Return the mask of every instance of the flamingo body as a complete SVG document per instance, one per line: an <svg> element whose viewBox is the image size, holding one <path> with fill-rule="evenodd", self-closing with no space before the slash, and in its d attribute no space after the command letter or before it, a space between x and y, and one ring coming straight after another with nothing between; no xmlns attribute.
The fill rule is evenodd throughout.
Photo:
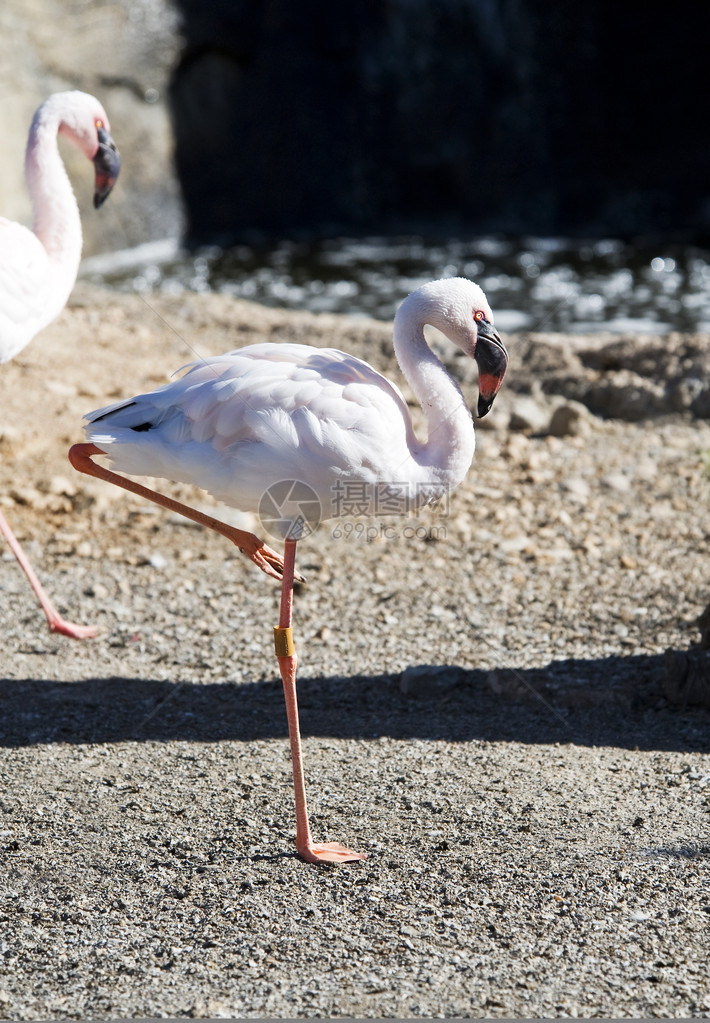
<svg viewBox="0 0 710 1023"><path fill-rule="evenodd" d="M444 486L416 458L418 447L405 402L398 388L366 363L340 351L292 344L259 344L191 365L186 375L163 388L93 414L86 431L89 440L107 452L115 468L133 475L151 475L200 486L225 504L258 513L263 493L280 481L304 480L319 498L323 520L338 515L336 483L340 480L364 484L362 500L374 505L374 486L383 479L409 486L419 482L428 485L428 500L442 495Z"/></svg>
<svg viewBox="0 0 710 1023"><path fill-rule="evenodd" d="M479 365L479 415L488 412L509 362L507 352L492 326L492 315L481 288L467 280L458 278L432 282L409 295L395 316L394 347L400 366L421 404L428 428L426 441L415 436L406 403L397 387L361 360L335 350L288 344L260 344L192 364L184 376L157 390L90 413L85 429L89 443L73 447L69 457L76 468L142 494L230 536L264 570L277 575L273 557L256 537L235 531L92 462L92 455L107 453L114 467L130 474L158 476L199 485L229 505L261 513L264 492L289 497L291 483L306 486L316 499L319 519L370 511L403 513L437 498L463 480L474 454L474 426L460 389L425 341L424 324L436 326ZM292 759L296 814L296 847L307 862L348 862L365 857L337 843L315 844L312 839L307 808L296 690L297 657L293 641L292 614L296 543L304 534L302 499L278 509L277 519L284 541L280 617L275 632L275 650L284 687ZM378 507L376 503L379 488L386 487L390 501ZM349 484L351 491L343 507L342 495Z"/></svg>
<svg viewBox="0 0 710 1023"><path fill-rule="evenodd" d="M7 362L22 350L31 339L58 314L53 311L57 303L52 297L52 273L47 253L39 239L28 229L15 222L0 217L0 362Z"/></svg>
<svg viewBox="0 0 710 1023"><path fill-rule="evenodd" d="M109 455L114 468L132 475L149 475L197 485L223 502L245 511L259 512L265 492L285 480L304 482L318 498L321 520L339 516L357 494L358 513L403 513L438 499L461 482L472 461L475 444L473 422L460 390L422 339L418 350L420 375L424 359L439 390L426 398L430 421L427 442L418 441L405 401L398 387L363 361L340 351L293 344L258 344L189 365L186 375L154 391L90 413L86 427L87 439ZM464 295L470 320L479 306L492 318L481 289L467 280L454 279L433 284L410 297L408 306L419 305L433 293ZM410 354L405 337L408 307L406 302L395 323L395 342L400 360L406 364ZM297 540L293 520L284 525ZM382 486L387 486L387 501L383 500Z"/></svg>

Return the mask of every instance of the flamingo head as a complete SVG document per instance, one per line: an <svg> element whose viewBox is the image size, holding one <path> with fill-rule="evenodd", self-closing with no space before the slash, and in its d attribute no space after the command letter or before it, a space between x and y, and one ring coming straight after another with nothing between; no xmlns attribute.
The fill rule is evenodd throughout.
<svg viewBox="0 0 710 1023"><path fill-rule="evenodd" d="M485 295L479 286L464 278L448 278L423 286L419 291L426 305L424 320L439 329L467 355L477 362L479 373L479 394L477 412L479 418L485 416L490 410L503 381L509 362L508 352L493 325L493 315Z"/></svg>
<svg viewBox="0 0 710 1023"><path fill-rule="evenodd" d="M94 207L99 208L110 193L117 179L121 164L119 153L111 135L108 118L101 104L91 95L78 91L74 91L55 95L51 100L59 104L58 111L60 115L59 133L65 136L93 162L95 171Z"/></svg>

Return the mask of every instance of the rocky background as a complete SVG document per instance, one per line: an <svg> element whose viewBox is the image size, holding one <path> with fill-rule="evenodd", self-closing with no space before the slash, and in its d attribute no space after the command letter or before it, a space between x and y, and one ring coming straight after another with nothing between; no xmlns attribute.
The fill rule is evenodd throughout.
<svg viewBox="0 0 710 1023"><path fill-rule="evenodd" d="M652 16L642 5L593 0L582 7L520 0L403 0L342 6L323 0L211 3L177 0L183 20L185 44L171 80L177 163L186 201L188 237L204 241L244 233L420 230L445 233L478 230L516 233L707 236L709 225L710 138L695 110L709 86L707 64L698 45L708 31L708 14L687 3Z"/></svg>
<svg viewBox="0 0 710 1023"><path fill-rule="evenodd" d="M707 13L691 3L651 16L643 6L624 7L601 0L578 7L513 0L398 0L341 7L326 0L272 0L257 4L235 0L90 0L76 5L57 0L7 0L0 12L0 120L6 156L0 168L0 210L17 219L28 210L22 178L22 156L28 123L37 104L52 90L78 87L94 93L105 103L125 165L108 214L86 216L87 254L167 236L184 236L189 243L228 243L238 238L343 232L421 231L436 235L475 231L706 240L710 229L710 138L696 107L708 89L707 63L699 49L707 33ZM78 186L85 169L76 165L74 179L86 209L90 189Z"/></svg>
<svg viewBox="0 0 710 1023"><path fill-rule="evenodd" d="M111 251L158 238L180 236L183 220L178 184L173 168L173 140L167 102L167 85L179 47L176 13L170 4L161 0L113 0L75 4L59 0L38 0L30 5L18 0L0 4L0 130L3 140L3 158L0 164L0 214L29 224L32 211L24 180L24 154L28 130L34 111L50 93L76 88L96 95L105 106L123 162L118 185L100 212L93 210L93 172L72 146L59 143L81 208L85 255Z"/></svg>

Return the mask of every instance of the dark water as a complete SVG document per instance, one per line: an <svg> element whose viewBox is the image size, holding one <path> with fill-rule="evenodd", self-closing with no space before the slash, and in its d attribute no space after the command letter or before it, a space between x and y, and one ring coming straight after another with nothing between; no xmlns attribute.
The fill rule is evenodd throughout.
<svg viewBox="0 0 710 1023"><path fill-rule="evenodd" d="M125 290L222 292L271 306L371 316L388 321L405 295L425 281L458 274L478 281L488 296L498 328L505 331L526 330L589 332L597 330L624 332L710 331L710 251L686 247L641 248L611 239L586 242L540 238L502 239L490 237L464 240L428 241L415 237L396 238L340 238L308 243L284 241L270 246L240 246L229 250L205 249L196 253L182 253L175 241L158 242L113 255L85 261L81 276Z"/></svg>

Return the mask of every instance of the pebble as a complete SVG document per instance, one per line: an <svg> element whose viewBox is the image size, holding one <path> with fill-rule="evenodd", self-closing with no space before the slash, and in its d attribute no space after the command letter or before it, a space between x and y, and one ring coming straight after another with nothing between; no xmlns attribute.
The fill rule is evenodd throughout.
<svg viewBox="0 0 710 1023"><path fill-rule="evenodd" d="M591 490L589 483L585 480L579 477L569 477L561 481L561 488L567 493L581 499L585 499L589 497Z"/></svg>
<svg viewBox="0 0 710 1023"><path fill-rule="evenodd" d="M534 433L541 433L546 432L550 421L550 411L533 398L525 396L516 396L511 407L509 418L508 429L515 431L530 431Z"/></svg>
<svg viewBox="0 0 710 1023"><path fill-rule="evenodd" d="M632 488L632 482L628 475L618 472L608 473L601 477L601 484L608 489L621 493L628 493Z"/></svg>
<svg viewBox="0 0 710 1023"><path fill-rule="evenodd" d="M47 488L49 493L55 495L73 497L77 494L77 487L76 483L61 475L54 475L49 481Z"/></svg>
<svg viewBox="0 0 710 1023"><path fill-rule="evenodd" d="M548 433L555 437L564 437L575 436L584 437L588 436L592 428L593 418L586 406L578 402L569 402L557 406L552 414L548 428Z"/></svg>

